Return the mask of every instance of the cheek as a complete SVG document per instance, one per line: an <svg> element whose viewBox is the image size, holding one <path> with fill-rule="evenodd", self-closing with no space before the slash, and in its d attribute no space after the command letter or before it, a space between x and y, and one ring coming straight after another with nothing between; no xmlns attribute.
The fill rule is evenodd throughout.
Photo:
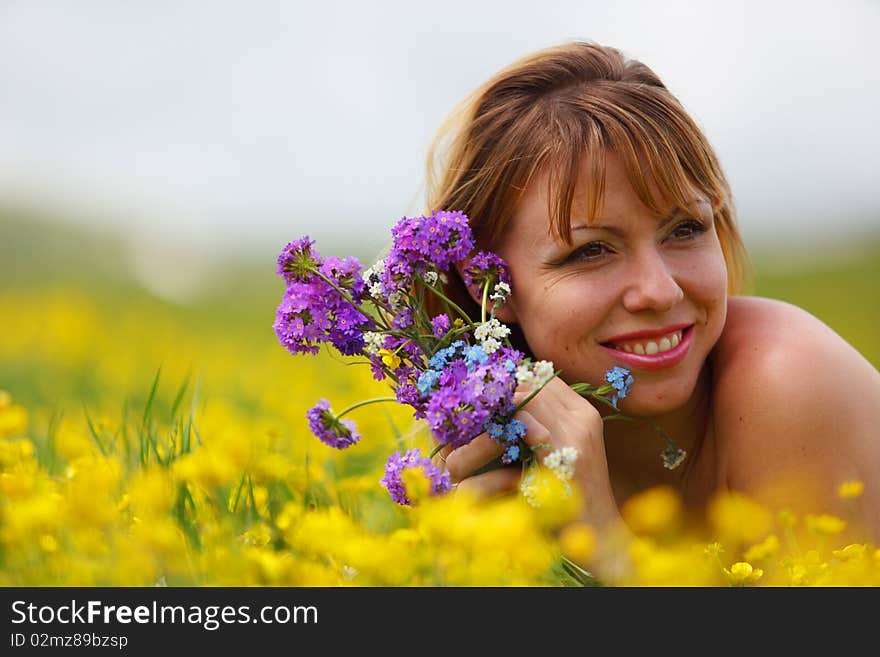
<svg viewBox="0 0 880 657"><path fill-rule="evenodd" d="M595 339L595 330L601 326L613 302L614 292L607 286L586 285L583 280L572 279L542 286L531 295L528 311L521 317L522 328L531 347L536 352L561 354L574 351L577 345L583 341Z"/></svg>
<svg viewBox="0 0 880 657"><path fill-rule="evenodd" d="M688 288L684 291L708 314L703 320L709 325L715 326L719 331L724 323L726 316L728 280L726 265L719 246L717 251L707 252L704 257L695 261L687 273Z"/></svg>

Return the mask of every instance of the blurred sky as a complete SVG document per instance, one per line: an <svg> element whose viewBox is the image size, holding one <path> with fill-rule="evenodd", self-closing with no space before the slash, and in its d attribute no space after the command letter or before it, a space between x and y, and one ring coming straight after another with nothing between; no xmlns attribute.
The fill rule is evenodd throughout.
<svg viewBox="0 0 880 657"><path fill-rule="evenodd" d="M880 4L877 0L696 2L603 0L478 2L474 0L338 2L77 1L0 0L0 202L23 204L121 230L139 244L171 239L181 248L272 250L305 232L321 241L339 238L370 251L385 244L390 226L401 216L422 210L424 160L433 132L454 103L502 66L535 49L579 37L618 47L652 67L704 128L731 180L746 241L854 234L880 224L878 177L880 170Z"/></svg>

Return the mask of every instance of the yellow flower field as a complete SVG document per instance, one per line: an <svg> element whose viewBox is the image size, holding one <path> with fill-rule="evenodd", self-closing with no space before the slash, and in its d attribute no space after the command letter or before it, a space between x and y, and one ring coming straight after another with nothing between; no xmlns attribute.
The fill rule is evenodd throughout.
<svg viewBox="0 0 880 657"><path fill-rule="evenodd" d="M396 449L431 448L428 434L411 417L408 407L391 404L364 408L352 414L364 439L342 453L325 446L309 433L304 412L323 396L336 407L388 393L386 385L372 380L367 368L327 354L293 358L278 345L270 327L273 307L186 309L141 295L94 291L81 284L0 290L0 374L0 585L172 585L448 586L601 584L570 565L591 558L597 542L591 527L568 522L576 511L569 500L549 489L536 509L519 497L478 504L459 495L422 499L415 508L397 507L379 485L386 457ZM626 565L615 585L880 585L880 552L873 545L849 540L846 518L773 512L741 498L716 499L701 531L682 521L680 502L672 492L658 488L629 501L622 512L637 538L620 557ZM841 482L840 496L857 504L860 482ZM410 480L414 496L426 487Z"/></svg>

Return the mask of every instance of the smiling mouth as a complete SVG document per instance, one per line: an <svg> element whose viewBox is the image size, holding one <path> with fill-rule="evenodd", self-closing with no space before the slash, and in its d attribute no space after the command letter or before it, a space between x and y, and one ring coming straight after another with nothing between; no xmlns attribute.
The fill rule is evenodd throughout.
<svg viewBox="0 0 880 657"><path fill-rule="evenodd" d="M671 332L665 335L649 338L641 338L611 342L600 343L605 347L631 354L651 356L673 350L680 344L685 334L692 329L692 325L686 328Z"/></svg>

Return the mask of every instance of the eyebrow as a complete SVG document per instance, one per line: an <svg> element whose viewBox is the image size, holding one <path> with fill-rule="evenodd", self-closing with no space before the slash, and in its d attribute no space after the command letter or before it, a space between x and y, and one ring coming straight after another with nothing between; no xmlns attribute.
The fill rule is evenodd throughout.
<svg viewBox="0 0 880 657"><path fill-rule="evenodd" d="M595 225L576 225L572 227L572 232L587 230L605 230L620 237L625 237L625 231L615 226ZM663 228L670 223L683 216L689 216L688 212L680 207L676 207L665 217L658 221L658 230ZM700 198L696 203L708 204Z"/></svg>

